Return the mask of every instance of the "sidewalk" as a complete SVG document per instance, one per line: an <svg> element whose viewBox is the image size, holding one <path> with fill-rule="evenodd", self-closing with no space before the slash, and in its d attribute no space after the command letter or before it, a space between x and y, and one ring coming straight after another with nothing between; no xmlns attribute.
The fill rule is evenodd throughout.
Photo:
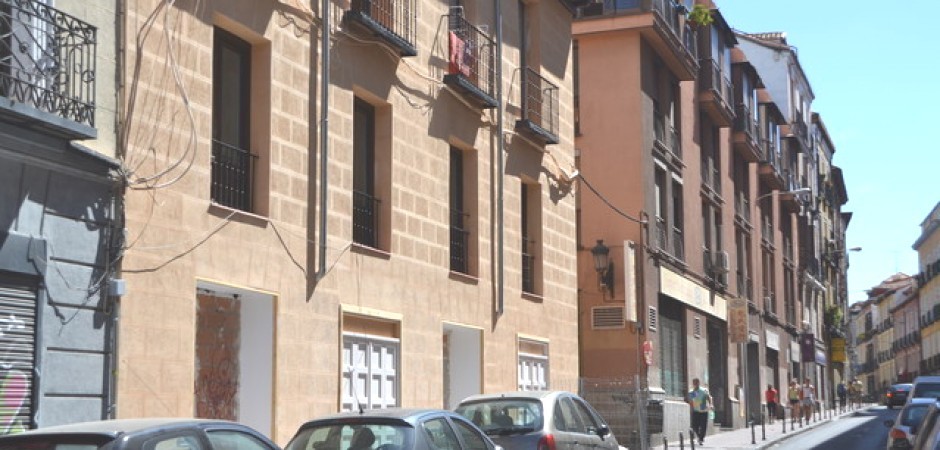
<svg viewBox="0 0 940 450"><path fill-rule="evenodd" d="M797 422L795 429L791 428L791 422L787 420L785 433L781 421L777 420L772 424L765 424L763 431L759 422L754 428L753 439L751 427L732 430L716 432L705 437L704 445L694 444L694 449L723 449L727 450L750 449L765 449L776 443L794 435L802 433L824 424L855 413L877 405L871 404L862 404L860 408L848 409L844 412L828 409L817 415L809 423L805 423L801 426ZM684 440L684 446L680 448L679 441L670 441L667 447L661 443L652 445L650 449L682 449L689 450L693 448L686 433Z"/></svg>

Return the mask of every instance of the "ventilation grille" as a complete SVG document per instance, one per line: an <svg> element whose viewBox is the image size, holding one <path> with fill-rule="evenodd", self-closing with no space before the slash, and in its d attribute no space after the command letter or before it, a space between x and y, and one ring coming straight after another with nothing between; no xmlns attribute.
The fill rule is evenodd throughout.
<svg viewBox="0 0 940 450"><path fill-rule="evenodd" d="M657 331L658 322L658 318L657 311L656 307L650 306L648 310L648 326L649 330L653 331Z"/></svg>
<svg viewBox="0 0 940 450"><path fill-rule="evenodd" d="M625 326L624 307L620 306L615 306L611 307L596 307L592 309L592 327L595 329L607 329L622 328Z"/></svg>
<svg viewBox="0 0 940 450"><path fill-rule="evenodd" d="M701 318L697 316L695 316L693 322L693 332L694 336L697 340L701 338Z"/></svg>

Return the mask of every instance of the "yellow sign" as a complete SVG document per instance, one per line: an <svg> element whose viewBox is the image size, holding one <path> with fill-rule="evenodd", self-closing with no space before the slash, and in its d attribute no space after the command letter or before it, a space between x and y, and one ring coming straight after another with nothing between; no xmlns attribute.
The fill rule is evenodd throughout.
<svg viewBox="0 0 940 450"><path fill-rule="evenodd" d="M831 343L830 352L831 350L830 360L833 362L846 362L845 343L845 338L840 338L835 337L831 339Z"/></svg>

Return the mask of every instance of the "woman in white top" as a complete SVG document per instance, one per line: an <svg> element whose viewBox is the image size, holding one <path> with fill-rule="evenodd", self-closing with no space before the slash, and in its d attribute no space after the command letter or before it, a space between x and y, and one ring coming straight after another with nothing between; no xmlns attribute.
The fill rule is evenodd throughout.
<svg viewBox="0 0 940 450"><path fill-rule="evenodd" d="M804 383L801 389L802 404L802 408L804 415L804 420L808 423L814 411L815 403L815 388L811 383L809 378L804 378Z"/></svg>

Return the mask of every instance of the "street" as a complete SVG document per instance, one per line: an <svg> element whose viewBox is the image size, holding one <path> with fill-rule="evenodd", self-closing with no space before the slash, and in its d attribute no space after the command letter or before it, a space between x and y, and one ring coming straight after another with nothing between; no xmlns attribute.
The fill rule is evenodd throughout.
<svg viewBox="0 0 940 450"><path fill-rule="evenodd" d="M807 432L792 437L767 448L778 450L833 449L873 450L878 449L885 449L889 428L882 423L886 420L893 420L898 414L899 409L889 410L882 405L857 412L826 424Z"/></svg>

